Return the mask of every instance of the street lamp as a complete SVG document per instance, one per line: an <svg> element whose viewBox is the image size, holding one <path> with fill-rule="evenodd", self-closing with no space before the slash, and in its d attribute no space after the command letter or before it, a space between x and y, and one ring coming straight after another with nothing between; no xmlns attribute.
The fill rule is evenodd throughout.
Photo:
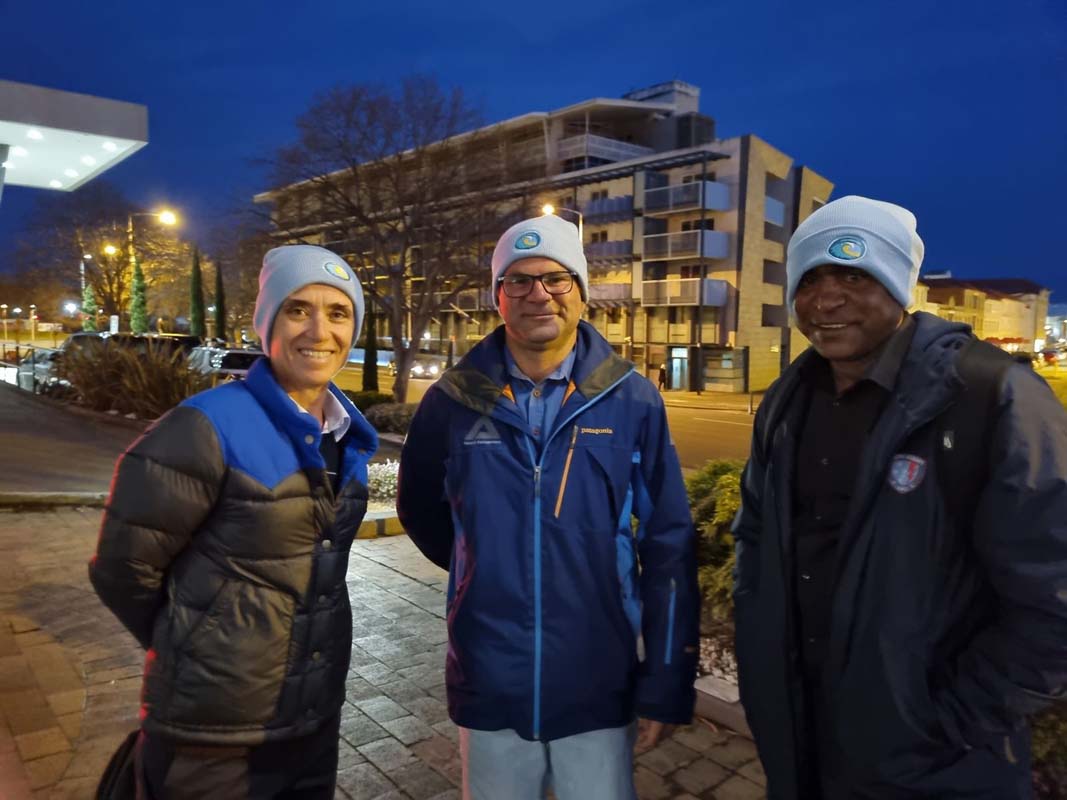
<svg viewBox="0 0 1067 800"><path fill-rule="evenodd" d="M118 252L117 248L112 245L108 244L103 249L104 254L110 256L114 256Z"/></svg>
<svg viewBox="0 0 1067 800"><path fill-rule="evenodd" d="M17 307L12 308L12 313L15 318L15 335L16 347L19 343L20 339L19 332L20 330L19 325L20 321L18 318L22 311L21 307Z"/></svg>
<svg viewBox="0 0 1067 800"><path fill-rule="evenodd" d="M35 304L30 304L30 312L29 316L31 328L31 342L36 343L36 327L37 317Z"/></svg>
<svg viewBox="0 0 1067 800"><path fill-rule="evenodd" d="M556 208L554 205L545 203L541 208L543 215L555 215L557 211L562 212L568 212L574 214L577 219L577 226L580 241L583 241L584 248L583 231L583 215L579 210L564 207Z"/></svg>
<svg viewBox="0 0 1067 800"><path fill-rule="evenodd" d="M73 314L77 311L78 307L74 302L68 302L64 305L64 309L69 316L73 316Z"/></svg>
<svg viewBox="0 0 1067 800"><path fill-rule="evenodd" d="M155 218L162 224L166 226L173 226L178 223L178 219L175 213L167 209L157 212L135 212L128 214L127 235L127 241L129 264L132 270L135 264L134 241L134 230L133 219L136 217L151 217Z"/></svg>

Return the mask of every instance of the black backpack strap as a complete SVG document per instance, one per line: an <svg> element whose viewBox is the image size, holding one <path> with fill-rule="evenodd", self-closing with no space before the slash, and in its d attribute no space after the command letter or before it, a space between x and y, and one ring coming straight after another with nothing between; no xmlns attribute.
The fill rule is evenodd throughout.
<svg viewBox="0 0 1067 800"><path fill-rule="evenodd" d="M977 497L988 478L990 470L990 426L995 416L1003 376L1015 361L1011 355L993 345L972 338L962 346L955 366L964 385L955 401L940 417L938 423L938 473L941 492L951 518L968 528L975 512Z"/></svg>

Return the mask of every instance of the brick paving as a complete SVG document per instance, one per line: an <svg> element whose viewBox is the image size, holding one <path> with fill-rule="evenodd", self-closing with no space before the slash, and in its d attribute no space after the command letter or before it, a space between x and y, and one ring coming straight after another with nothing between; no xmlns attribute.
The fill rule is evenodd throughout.
<svg viewBox="0 0 1067 800"><path fill-rule="evenodd" d="M87 580L86 563L95 547L99 510L67 508L41 511L0 510L0 800L91 798L99 775L118 742L136 725L143 652L96 599ZM345 800L442 800L460 797L456 730L446 714L443 665L447 637L443 617L446 574L422 558L405 536L355 542L348 578L354 621L352 660L342 721L337 796ZM764 778L751 741L698 721L637 758L635 776L641 800L757 800L764 797Z"/></svg>

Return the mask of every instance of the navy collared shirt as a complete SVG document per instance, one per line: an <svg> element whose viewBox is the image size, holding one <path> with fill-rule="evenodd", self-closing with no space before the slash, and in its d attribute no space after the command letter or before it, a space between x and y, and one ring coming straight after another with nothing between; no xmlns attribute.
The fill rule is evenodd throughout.
<svg viewBox="0 0 1067 800"><path fill-rule="evenodd" d="M541 382L537 384L522 372L514 360L510 352L505 347L505 355L508 373L512 379L510 383L516 405L526 421L539 445L551 431L564 400L576 356L576 349L572 350L559 366Z"/></svg>

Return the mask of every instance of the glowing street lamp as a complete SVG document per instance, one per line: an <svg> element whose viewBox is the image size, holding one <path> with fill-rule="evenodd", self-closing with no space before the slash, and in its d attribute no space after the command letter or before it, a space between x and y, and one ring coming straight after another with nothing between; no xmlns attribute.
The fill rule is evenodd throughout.
<svg viewBox="0 0 1067 800"><path fill-rule="evenodd" d="M575 209L563 207L558 208L549 203L543 205L541 210L544 215L553 215L558 211L571 213L575 215L577 219L577 226L580 241L583 241L583 216L581 212Z"/></svg>
<svg viewBox="0 0 1067 800"><path fill-rule="evenodd" d="M134 239L134 230L133 219L136 217L151 217L156 219L162 224L168 227L178 225L178 218L175 212L168 209L164 209L158 212L136 212L128 214L127 237L128 258L131 269L133 268L135 262Z"/></svg>
<svg viewBox="0 0 1067 800"><path fill-rule="evenodd" d="M103 249L104 254L110 256L114 256L118 251L118 249L112 245L108 244Z"/></svg>

